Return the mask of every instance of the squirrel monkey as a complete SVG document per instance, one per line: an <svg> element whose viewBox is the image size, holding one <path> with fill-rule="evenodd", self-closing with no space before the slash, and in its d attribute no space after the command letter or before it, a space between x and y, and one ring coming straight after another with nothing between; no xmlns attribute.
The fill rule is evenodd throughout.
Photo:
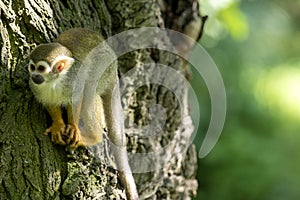
<svg viewBox="0 0 300 200"><path fill-rule="evenodd" d="M118 147L113 150L120 176L121 181L126 190L127 199L136 200L139 198L129 164L126 149L126 140L124 130L124 123L122 119L122 110L119 89L115 94L113 91L116 84L118 87L117 63L110 64L106 69L101 69L101 66L97 66L86 71L90 71L99 69L104 71L97 84L97 90L95 95L86 97L84 92L83 96L76 105L72 102L73 92L73 86L78 74L79 69L87 55L104 40L100 34L88 29L80 28L74 28L63 33L52 43L41 44L34 49L31 53L28 68L30 75L30 86L37 100L46 107L52 119L52 124L45 132L46 136L51 132L51 139L53 143L63 145L70 145L71 147L84 146L90 146L102 141L103 127L107 128L109 140ZM96 117L96 125L98 129L94 128L88 110L93 105L92 109L95 113ZM66 108L68 118L66 125L62 116L62 107ZM87 127L83 130L79 130L79 125L82 121ZM83 89L87 90L91 88L88 83L79 83L84 85ZM84 98L88 99L88 101L83 101Z"/></svg>

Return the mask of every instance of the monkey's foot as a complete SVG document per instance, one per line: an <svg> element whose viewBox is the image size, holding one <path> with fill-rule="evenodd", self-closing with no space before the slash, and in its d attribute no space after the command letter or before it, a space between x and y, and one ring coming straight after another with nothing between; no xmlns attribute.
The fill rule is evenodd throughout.
<svg viewBox="0 0 300 200"><path fill-rule="evenodd" d="M75 148L81 145L82 141L81 143L81 134L79 129L75 124L69 123L71 124L68 124L65 132L64 135L68 137L67 142L71 147L75 147Z"/></svg>
<svg viewBox="0 0 300 200"><path fill-rule="evenodd" d="M65 124L63 123L53 123L52 126L45 130L44 134L47 135L50 133L51 133L51 141L56 144L62 145L66 145L66 143L63 139L62 137L65 131Z"/></svg>

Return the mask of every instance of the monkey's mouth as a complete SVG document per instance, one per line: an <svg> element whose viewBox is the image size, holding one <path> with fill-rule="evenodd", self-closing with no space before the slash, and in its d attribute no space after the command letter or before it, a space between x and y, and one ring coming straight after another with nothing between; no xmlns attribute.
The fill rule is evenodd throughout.
<svg viewBox="0 0 300 200"><path fill-rule="evenodd" d="M38 74L33 74L31 77L32 81L36 84L40 84L44 82L45 81L43 77L44 76L42 76Z"/></svg>

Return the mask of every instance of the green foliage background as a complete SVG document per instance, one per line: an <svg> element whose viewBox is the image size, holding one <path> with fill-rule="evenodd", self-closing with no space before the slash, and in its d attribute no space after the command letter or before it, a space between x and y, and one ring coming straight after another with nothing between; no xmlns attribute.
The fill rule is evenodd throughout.
<svg viewBox="0 0 300 200"><path fill-rule="evenodd" d="M300 62L300 0L294 0L207 0L202 0L200 3L202 12L210 16L205 30L205 34L201 41L202 46L206 49L217 65L223 77L227 94L227 119L221 137L212 152L205 159L200 159L198 172L199 188L197 200L300 200ZM193 79L192 84L198 94L200 104L201 116L200 127L194 142L199 149L210 119L210 101L206 87L202 79Z"/></svg>

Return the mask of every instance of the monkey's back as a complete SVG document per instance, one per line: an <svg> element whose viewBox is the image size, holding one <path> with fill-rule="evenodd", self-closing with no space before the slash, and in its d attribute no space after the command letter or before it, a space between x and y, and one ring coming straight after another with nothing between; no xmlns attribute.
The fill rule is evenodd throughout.
<svg viewBox="0 0 300 200"><path fill-rule="evenodd" d="M117 65L116 60L111 63L109 67L103 65L107 59L110 60L111 58L106 59L104 55L110 56L114 57L114 53L110 47L106 44L104 39L102 35L89 29L83 28L73 28L62 33L54 42L57 42L68 48L72 52L72 56L76 61L68 73L72 81L67 81L73 83L74 79L77 78L77 81L85 82L86 86L84 87L96 87L89 83L93 83L92 79L97 79L99 84L96 84L97 92L100 96L105 93L107 89L112 89L117 81ZM82 62L86 59L87 62L84 63L89 65L84 67L84 72L88 74L86 78L84 75L81 79L79 74L75 75L83 64ZM90 52L97 47L96 52L91 54L92 56L88 57ZM98 76L101 66L104 71L101 75ZM69 88L75 85L68 85ZM87 78L87 80L82 80Z"/></svg>
<svg viewBox="0 0 300 200"><path fill-rule="evenodd" d="M74 28L64 32L60 35L58 37L55 41L61 44L69 49L72 53L74 58L80 61L81 61L86 57L88 53L103 41L104 41L104 39L102 35L89 29L83 28Z"/></svg>

